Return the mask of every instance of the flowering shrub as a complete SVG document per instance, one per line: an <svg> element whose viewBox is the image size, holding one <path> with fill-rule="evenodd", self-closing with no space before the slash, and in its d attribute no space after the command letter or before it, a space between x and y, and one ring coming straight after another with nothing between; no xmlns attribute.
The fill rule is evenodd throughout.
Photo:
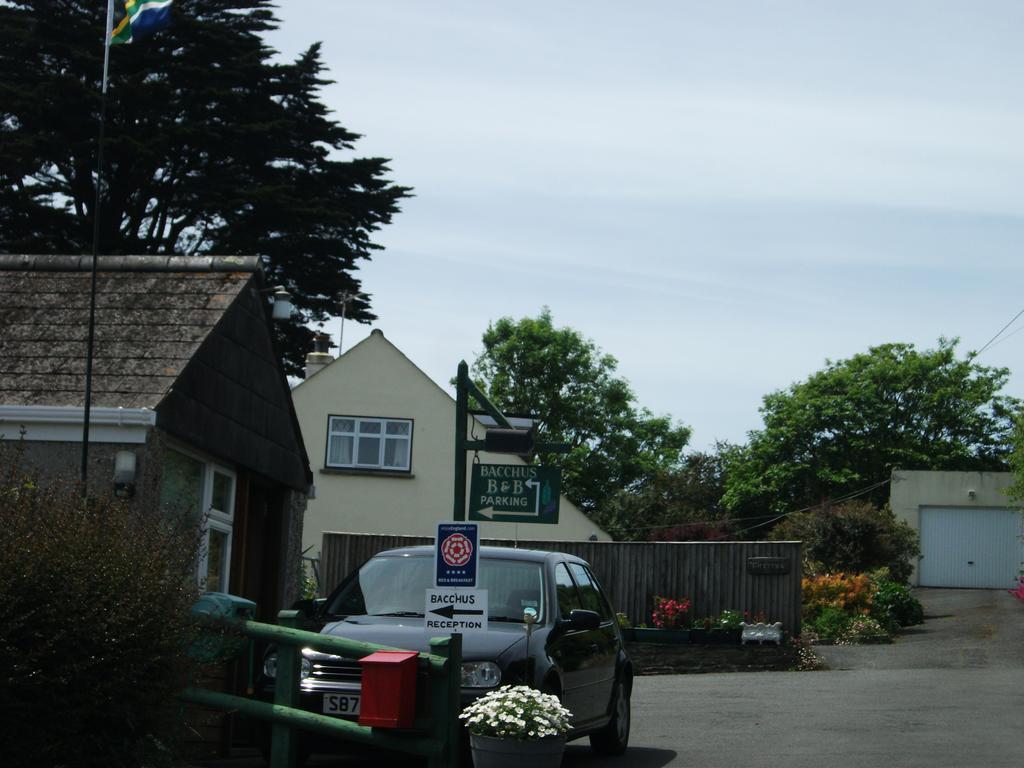
<svg viewBox="0 0 1024 768"><path fill-rule="evenodd" d="M506 685L481 697L464 709L460 715L470 733L475 735L522 740L537 739L564 734L569 730L570 711L562 706L557 696L543 693L527 686L510 686Z"/></svg>
<svg viewBox="0 0 1024 768"><path fill-rule="evenodd" d="M1024 600L1024 575L1021 575L1018 579L1018 586L1014 589L1009 590L1010 593L1019 599Z"/></svg>
<svg viewBox="0 0 1024 768"><path fill-rule="evenodd" d="M846 629L836 639L836 643L842 645L858 644L867 638L873 638L883 636L888 634L879 622L873 618L866 616L859 616L852 619Z"/></svg>
<svg viewBox="0 0 1024 768"><path fill-rule="evenodd" d="M680 600L654 596L655 607L651 617L654 627L664 629L676 629L685 627L688 612L691 606L691 601L685 597Z"/></svg>
<svg viewBox="0 0 1024 768"><path fill-rule="evenodd" d="M827 607L835 608L851 615L867 615L870 611L873 588L869 576L862 574L847 575L842 573L821 575L803 579L803 612L805 619L813 620Z"/></svg>

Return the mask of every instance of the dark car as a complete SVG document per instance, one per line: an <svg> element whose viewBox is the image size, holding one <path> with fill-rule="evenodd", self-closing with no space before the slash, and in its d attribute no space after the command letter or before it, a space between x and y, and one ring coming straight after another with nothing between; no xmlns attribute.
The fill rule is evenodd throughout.
<svg viewBox="0 0 1024 768"><path fill-rule="evenodd" d="M480 547L477 588L487 590L488 630L463 634L462 707L500 684L525 684L557 695L573 714L570 740L588 735L594 751L615 756L625 751L629 739L632 668L611 605L586 562L569 554L529 550ZM322 626L321 633L416 651L429 651L429 640L440 633L424 629L425 590L434 586L434 547L425 546L397 549L379 553L344 580L326 600L319 601L309 618ZM306 710L354 719L359 712L361 668L357 661L305 649L302 668L301 705ZM344 749L345 742L322 742L303 734L303 752ZM272 652L265 660L263 696L271 696L276 659ZM536 617L527 648L525 614Z"/></svg>

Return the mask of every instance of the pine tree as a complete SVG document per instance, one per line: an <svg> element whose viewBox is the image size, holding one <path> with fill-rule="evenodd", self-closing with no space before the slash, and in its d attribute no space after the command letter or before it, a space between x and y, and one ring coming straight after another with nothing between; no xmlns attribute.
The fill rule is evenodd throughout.
<svg viewBox="0 0 1024 768"><path fill-rule="evenodd" d="M325 83L318 44L312 45L293 62L278 62L261 36L279 25L268 0L177 0L173 26L140 43L112 48L106 126L105 192L102 205L100 253L255 254L263 257L270 284L282 284L292 293L299 314L278 333L287 372L298 374L312 334L305 324L327 319L341 291L361 292L355 272L380 246L372 241L373 233L389 222L410 189L390 183L385 158L348 158L358 137L335 122L317 95ZM105 3L96 0L14 0L0 7L0 253L90 253L92 239ZM365 296L349 305L347 317L364 322L375 319Z"/></svg>

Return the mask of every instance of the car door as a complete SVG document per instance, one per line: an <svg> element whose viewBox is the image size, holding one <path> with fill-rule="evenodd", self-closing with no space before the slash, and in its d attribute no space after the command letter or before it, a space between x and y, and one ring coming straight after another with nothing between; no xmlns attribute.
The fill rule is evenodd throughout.
<svg viewBox="0 0 1024 768"><path fill-rule="evenodd" d="M587 699L587 680L588 670L586 666L593 640L587 631L569 629L558 633L549 641L548 654L559 670L562 682L562 702L572 712L574 725L582 723L593 717L593 706ZM571 610L584 608L576 586L565 563L559 562L554 565L554 581L556 592L556 614L559 619L569 620Z"/></svg>
<svg viewBox="0 0 1024 768"><path fill-rule="evenodd" d="M607 601L600 592L597 582L589 568L579 563L569 563L568 567L575 583L584 609L590 610L600 615L601 623L598 628L587 633L590 643L585 664L586 673L584 683L587 688L588 710L592 707L592 717L599 717L607 712L613 689L619 645L619 636L616 630L614 616Z"/></svg>

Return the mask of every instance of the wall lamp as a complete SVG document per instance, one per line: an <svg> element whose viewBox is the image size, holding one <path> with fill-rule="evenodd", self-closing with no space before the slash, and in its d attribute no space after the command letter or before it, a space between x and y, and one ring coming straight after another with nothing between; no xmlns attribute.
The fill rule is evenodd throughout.
<svg viewBox="0 0 1024 768"><path fill-rule="evenodd" d="M121 450L116 452L114 466L114 495L120 498L131 498L135 492L137 457L133 451Z"/></svg>
<svg viewBox="0 0 1024 768"><path fill-rule="evenodd" d="M290 319L294 311L294 307L291 294L281 285L273 287L259 290L261 294L273 293L272 302L271 318L275 321L286 321Z"/></svg>

